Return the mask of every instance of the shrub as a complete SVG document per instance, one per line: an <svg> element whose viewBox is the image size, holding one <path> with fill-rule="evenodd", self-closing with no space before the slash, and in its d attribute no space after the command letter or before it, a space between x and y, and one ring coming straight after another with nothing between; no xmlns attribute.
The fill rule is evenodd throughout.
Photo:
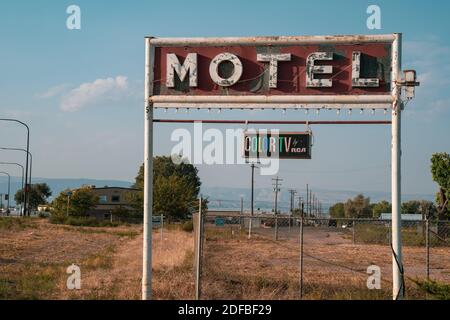
<svg viewBox="0 0 450 320"><path fill-rule="evenodd" d="M26 228L26 227L31 227L30 220L26 218L20 218L20 219L12 217L0 217L0 230L22 230Z"/></svg>
<svg viewBox="0 0 450 320"><path fill-rule="evenodd" d="M415 281L416 285L422 290L427 293L431 295L436 299L441 300L449 300L450 298L450 285L442 283L439 283L435 281L426 281L422 282L418 281Z"/></svg>
<svg viewBox="0 0 450 320"><path fill-rule="evenodd" d="M99 220L95 218L91 217L61 216L63 215L52 215L50 218L50 222L54 224L64 224L74 226L98 227L115 227L120 224L116 222L112 222L104 220Z"/></svg>
<svg viewBox="0 0 450 320"><path fill-rule="evenodd" d="M191 220L187 220L189 221L185 221L182 226L182 230L186 232L192 232L194 228L193 223L193 221Z"/></svg>

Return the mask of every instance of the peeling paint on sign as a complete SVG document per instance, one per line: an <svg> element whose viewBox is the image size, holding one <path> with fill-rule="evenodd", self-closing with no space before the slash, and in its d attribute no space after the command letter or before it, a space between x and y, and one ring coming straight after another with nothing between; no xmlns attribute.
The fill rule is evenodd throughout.
<svg viewBox="0 0 450 320"><path fill-rule="evenodd" d="M288 95L292 96L313 95L386 95L391 93L391 44L387 42L337 44L259 45L227 45L225 41L222 45L206 46L155 46L153 95L221 96L240 95Z"/></svg>

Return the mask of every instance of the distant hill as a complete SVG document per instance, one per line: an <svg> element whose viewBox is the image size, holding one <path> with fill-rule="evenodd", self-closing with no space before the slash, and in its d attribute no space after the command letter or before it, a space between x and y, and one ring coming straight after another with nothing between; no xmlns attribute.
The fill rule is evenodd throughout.
<svg viewBox="0 0 450 320"><path fill-rule="evenodd" d="M244 209L247 210L250 206L251 192L250 188L238 188L210 187L202 186L201 191L204 197L208 197L210 200L209 208L226 209L240 209L240 197L243 196L244 202ZM324 210L327 211L329 207L337 202L342 202L361 193L371 198L371 202L378 202L382 200L386 200L390 202L391 195L389 189L387 192L367 191L338 190L318 189L312 190L316 195L322 201ZM274 194L272 188L255 188L254 192L255 210L260 207L261 210L272 211L274 200ZM290 205L290 195L286 188L282 188L279 194L279 200L278 207L285 212L289 211ZM402 194L402 201L415 200L425 200L434 201L434 194ZM298 196L306 197L306 189L298 189ZM298 200L295 200L295 206L298 207Z"/></svg>
<svg viewBox="0 0 450 320"><path fill-rule="evenodd" d="M130 187L133 183L128 181L114 180L87 179L55 178L33 178L31 183L47 183L51 188L53 197L58 196L60 192L66 189L71 188L69 189L77 188L83 185L94 185L98 187L110 186L121 187ZM14 195L21 187L21 177L11 177L11 204L13 204ZM7 177L0 177L0 194L7 194L8 182Z"/></svg>
<svg viewBox="0 0 450 320"><path fill-rule="evenodd" d="M210 200L209 208L232 209L239 209L241 195L244 199L244 208L248 209L250 205L251 192L250 188L212 187L202 186L201 191L204 197L208 197ZM83 185L94 185L98 187L110 186L123 187L130 187L133 183L129 181L115 180L86 179L54 178L33 178L33 183L47 183L50 187L54 196L56 196L62 191L68 188L77 188ZM344 201L355 196L360 193L370 197L372 202L378 202L382 200L390 201L390 191L385 192L341 190L315 189L312 191L319 197L323 204L325 211L330 206L337 202ZM269 211L273 208L274 195L271 188L255 188L255 209L259 208ZM283 211L287 212L290 207L290 196L286 188L282 188L279 197L279 208ZM413 200L413 199L434 201L434 194L403 194L403 201ZM13 204L14 195L21 186L21 178L15 177L11 177L11 203ZM0 176L0 194L7 194L7 178ZM306 193L305 189L298 190L300 196L305 197ZM298 206L298 200L294 205Z"/></svg>

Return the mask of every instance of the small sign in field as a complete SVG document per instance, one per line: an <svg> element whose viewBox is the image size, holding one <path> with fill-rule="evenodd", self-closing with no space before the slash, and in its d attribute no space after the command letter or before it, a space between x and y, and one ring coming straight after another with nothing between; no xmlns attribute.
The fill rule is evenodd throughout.
<svg viewBox="0 0 450 320"><path fill-rule="evenodd" d="M222 218L215 218L215 225L221 227L223 227L225 224L225 220Z"/></svg>

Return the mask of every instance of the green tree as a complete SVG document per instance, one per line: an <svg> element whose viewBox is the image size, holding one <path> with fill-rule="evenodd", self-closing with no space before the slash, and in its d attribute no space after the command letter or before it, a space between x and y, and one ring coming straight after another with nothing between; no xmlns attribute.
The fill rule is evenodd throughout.
<svg viewBox="0 0 450 320"><path fill-rule="evenodd" d="M436 198L437 202L437 215L439 220L445 220L449 218L450 206L449 200L450 196L450 155L447 153L437 153L432 155L431 162L431 171L433 180L439 185L439 191ZM444 223L438 223L438 235L445 238L449 235L450 231Z"/></svg>
<svg viewBox="0 0 450 320"><path fill-rule="evenodd" d="M201 183L200 179L198 175L198 169L191 164L187 163L177 155L173 155L172 157L164 156L158 156L154 158L153 163L153 169L154 181L161 176L167 178L173 175L184 177L190 188L192 188L195 194L198 195L200 191ZM144 186L144 167L145 166L141 165L133 187L142 190Z"/></svg>
<svg viewBox="0 0 450 320"><path fill-rule="evenodd" d="M419 212L422 216L423 221L424 220L428 217L430 218L434 218L436 216L437 210L436 206L435 205L432 201L422 200L421 199L418 214Z"/></svg>
<svg viewBox="0 0 450 320"><path fill-rule="evenodd" d="M198 169L191 164L185 162L178 156L175 155L171 157L165 156L155 157L153 163L153 210L154 214L163 214L167 215L169 219L184 219L195 210L196 205L196 200L199 196L201 182L198 173ZM142 191L138 193L128 194L127 196L135 209L142 214L143 210L144 167L142 165L139 169L133 187ZM204 201L205 208L208 201Z"/></svg>
<svg viewBox="0 0 450 320"><path fill-rule="evenodd" d="M337 203L335 204L329 208L330 217L333 218L344 218L345 216L345 212L344 203Z"/></svg>
<svg viewBox="0 0 450 320"><path fill-rule="evenodd" d="M450 195L450 155L447 153L437 153L432 155L431 162L431 171L433 180L439 185L439 191L437 197L438 206L437 209L438 213L438 217L441 221L447 219L450 211L450 205L449 201Z"/></svg>
<svg viewBox="0 0 450 320"><path fill-rule="evenodd" d="M87 212L98 204L99 198L93 193L91 189L87 187L83 187L72 191L68 190L61 192L57 198L53 200L52 205L53 210L57 214L64 215L68 212L69 215L76 216L87 216Z"/></svg>
<svg viewBox="0 0 450 320"><path fill-rule="evenodd" d="M416 200L410 200L412 201L403 202L401 205L401 213L404 214L419 214L420 212L420 205L421 205L420 201Z"/></svg>
<svg viewBox="0 0 450 320"><path fill-rule="evenodd" d="M370 198L366 198L361 193L354 198L352 199L348 199L346 203L344 204L345 216L347 218L367 218L371 216L372 212L370 205Z"/></svg>
<svg viewBox="0 0 450 320"><path fill-rule="evenodd" d="M374 218L378 218L380 217L382 213L391 213L392 211L392 205L388 202L384 200L378 203L374 204L372 208L372 214Z"/></svg>
<svg viewBox="0 0 450 320"><path fill-rule="evenodd" d="M39 205L47 204L47 200L52 194L50 187L45 183L35 184L31 185L29 192L29 205L32 210L36 210ZM19 189L16 193L14 197L15 202L20 205L23 204L24 189Z"/></svg>
<svg viewBox="0 0 450 320"><path fill-rule="evenodd" d="M195 205L196 199L195 190L191 188L187 180L177 175L173 175L166 178L161 176L157 177L154 186L154 193L153 214L158 215L165 214L170 220L180 220L185 219Z"/></svg>

